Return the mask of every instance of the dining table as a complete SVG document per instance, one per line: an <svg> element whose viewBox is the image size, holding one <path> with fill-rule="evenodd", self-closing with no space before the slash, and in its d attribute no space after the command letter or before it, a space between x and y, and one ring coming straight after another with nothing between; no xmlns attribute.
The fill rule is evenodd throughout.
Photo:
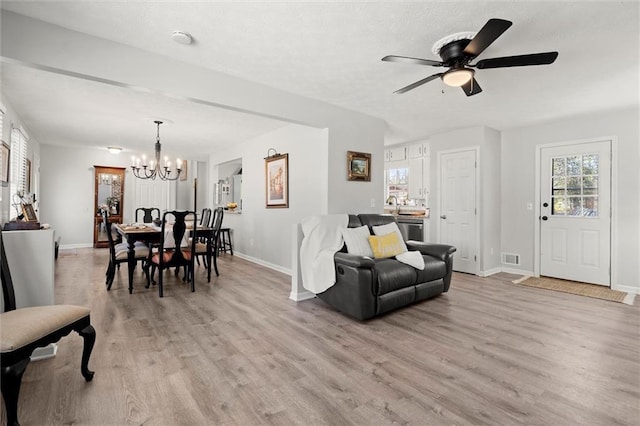
<svg viewBox="0 0 640 426"><path fill-rule="evenodd" d="M133 294L133 276L136 265L135 250L135 242L141 241L150 246L159 245L162 239L162 227L151 223L134 223L132 224L112 224L116 230L128 244L128 285L129 293ZM206 242L207 250L206 254L207 264L207 279L210 283L211 273L211 258L216 255L213 249L213 245L215 234L214 229L210 227L197 226L194 234L192 225L187 224L187 232L194 238L203 238ZM172 236L172 232L165 227L165 233Z"/></svg>

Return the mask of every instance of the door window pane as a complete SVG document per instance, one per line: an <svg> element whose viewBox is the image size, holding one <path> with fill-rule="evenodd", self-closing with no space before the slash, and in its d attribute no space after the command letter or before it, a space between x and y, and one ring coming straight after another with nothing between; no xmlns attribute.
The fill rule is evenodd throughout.
<svg viewBox="0 0 640 426"><path fill-rule="evenodd" d="M553 172L552 172L554 176L564 176L565 174L565 159L563 158L556 158L552 159L552 168Z"/></svg>
<svg viewBox="0 0 640 426"><path fill-rule="evenodd" d="M551 194L552 198L551 209L551 214L555 216L598 217L598 184L599 158L597 154L590 154L552 158Z"/></svg>
<svg viewBox="0 0 640 426"><path fill-rule="evenodd" d="M578 175L580 175L582 170L582 165L581 156L571 156L566 158L567 170L567 175L573 176Z"/></svg>

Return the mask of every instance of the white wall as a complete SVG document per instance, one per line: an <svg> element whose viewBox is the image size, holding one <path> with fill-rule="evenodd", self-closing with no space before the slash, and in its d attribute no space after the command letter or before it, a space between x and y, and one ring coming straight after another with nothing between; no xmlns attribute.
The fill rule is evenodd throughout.
<svg viewBox="0 0 640 426"><path fill-rule="evenodd" d="M130 157L123 153L117 155L111 154L105 149L85 149L62 147L42 144L41 149L41 174L40 219L41 223L49 223L61 240L62 248L77 247L89 247L93 245L93 226L96 209L94 205L94 165L102 166L125 167L130 166ZM129 170L125 170L123 221L132 223L133 219L131 212L133 188L132 176Z"/></svg>
<svg viewBox="0 0 640 426"><path fill-rule="evenodd" d="M612 224L614 237L612 266L613 270L612 286L629 291L640 292L640 190L639 109L635 108L616 111L610 111L559 120L530 127L502 131L502 249L507 252L520 254L522 260L521 271L534 271L534 234L535 218L533 212L526 210L526 203L535 201L535 155L536 145L606 137L613 137L617 142L617 155L614 159L614 167L617 171L617 178L614 182L613 219Z"/></svg>
<svg viewBox="0 0 640 426"><path fill-rule="evenodd" d="M226 213L222 225L232 229L235 253L290 274L291 264L291 225L310 215L328 213L328 133L326 129L319 129L298 125L289 125L236 146L230 147L225 151L212 153L210 157L212 183L227 176L218 174L218 164L242 158L243 179L242 183L243 207L241 214ZM282 154L288 153L289 171L289 208L265 208L265 158L270 147Z"/></svg>

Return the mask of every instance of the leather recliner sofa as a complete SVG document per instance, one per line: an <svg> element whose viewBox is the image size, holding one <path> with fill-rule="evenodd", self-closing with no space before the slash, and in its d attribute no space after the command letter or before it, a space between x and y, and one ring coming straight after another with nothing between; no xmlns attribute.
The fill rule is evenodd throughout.
<svg viewBox="0 0 640 426"><path fill-rule="evenodd" d="M457 249L449 245L406 241L408 251L420 251L425 263L424 271L400 262L394 258L384 258L378 259L348 253L345 245L334 257L336 272L336 283L324 292L317 294L318 298L340 311L359 320L364 320L416 302L432 298L448 291L452 275L453 254ZM349 215L349 228L367 225L371 234L373 235L372 227L386 224L397 221L393 215L385 214L362 214L358 215Z"/></svg>

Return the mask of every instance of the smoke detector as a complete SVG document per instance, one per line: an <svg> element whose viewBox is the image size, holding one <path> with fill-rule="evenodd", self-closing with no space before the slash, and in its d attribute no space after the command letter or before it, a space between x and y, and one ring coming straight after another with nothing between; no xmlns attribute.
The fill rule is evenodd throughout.
<svg viewBox="0 0 640 426"><path fill-rule="evenodd" d="M188 33L181 31L174 31L172 34L171 38L176 42L180 44L188 45L192 43L192 36Z"/></svg>

